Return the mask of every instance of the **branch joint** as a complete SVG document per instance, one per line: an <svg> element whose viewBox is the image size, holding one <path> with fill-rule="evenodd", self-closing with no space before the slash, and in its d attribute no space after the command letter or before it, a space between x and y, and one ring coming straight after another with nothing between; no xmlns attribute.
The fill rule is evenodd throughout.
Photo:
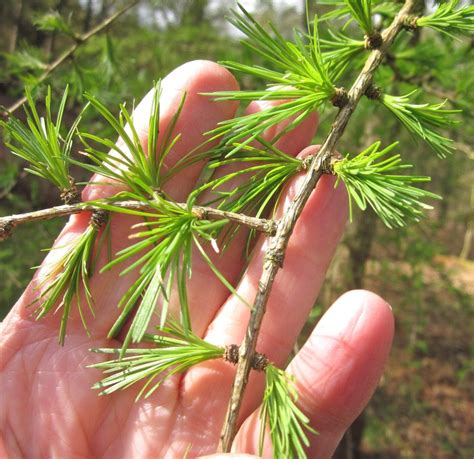
<svg viewBox="0 0 474 459"><path fill-rule="evenodd" d="M98 209L94 210L91 217L90 222L93 227L98 230L104 226L107 222L109 217L109 213L107 210L101 209Z"/></svg>
<svg viewBox="0 0 474 459"><path fill-rule="evenodd" d="M275 265L281 268L283 267L284 257L284 252L281 250L275 249L273 250L269 249L265 256L264 263L265 268L268 269L271 265Z"/></svg>
<svg viewBox="0 0 474 459"><path fill-rule="evenodd" d="M407 30L412 31L416 30L418 26L417 22L420 18L419 16L413 15L407 15L402 18L402 26Z"/></svg>
<svg viewBox="0 0 474 459"><path fill-rule="evenodd" d="M240 350L238 345L233 344L225 346L223 357L224 361L237 365L239 361L239 354ZM253 370L261 372L265 370L270 362L267 356L262 353L256 352L253 357L251 367Z"/></svg>
<svg viewBox="0 0 474 459"><path fill-rule="evenodd" d="M346 89L342 87L338 87L340 88L335 88L335 91L331 99L331 102L335 107L342 108L348 104L349 100L348 94Z"/></svg>
<svg viewBox="0 0 474 459"><path fill-rule="evenodd" d="M382 96L383 92L381 88L371 83L367 88L364 93L367 98L371 100L379 100Z"/></svg>
<svg viewBox="0 0 474 459"><path fill-rule="evenodd" d="M209 218L208 211L205 209L201 207L197 207L193 209L192 212L198 220L209 220Z"/></svg>
<svg viewBox="0 0 474 459"><path fill-rule="evenodd" d="M81 195L77 187L73 178L74 177L69 177L70 187L66 189L66 188L61 191L60 196L61 200L66 204L75 204L80 202L81 200Z"/></svg>
<svg viewBox="0 0 474 459"><path fill-rule="evenodd" d="M380 32L376 31L370 35L366 35L365 37L364 44L364 48L367 50L373 50L381 48L383 44L383 38Z"/></svg>

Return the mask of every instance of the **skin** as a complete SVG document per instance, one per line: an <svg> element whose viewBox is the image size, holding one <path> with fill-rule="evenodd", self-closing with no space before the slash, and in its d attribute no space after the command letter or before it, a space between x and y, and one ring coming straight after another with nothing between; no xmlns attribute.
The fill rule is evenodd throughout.
<svg viewBox="0 0 474 459"><path fill-rule="evenodd" d="M30 284L1 326L0 431L0 457L125 458L181 458L191 444L187 457L255 457L258 452L258 410L263 388L263 375L252 373L240 415L240 428L233 447L236 454L215 454L236 368L220 360L208 362L167 380L149 399L133 402L139 387L100 397L89 388L102 377L99 370L84 368L89 364L103 360L105 356L89 353L90 347L119 347L122 336L110 341L104 338L118 315L117 302L137 274L117 277L125 265L93 277L91 284L97 318L88 317L89 338L80 323L77 308L73 306L65 346L57 346L57 331L61 311L36 322L31 316L30 302L36 297L45 266L65 250L62 246L86 228L89 214L72 216L55 243L58 248L50 253ZM393 333L393 317L389 305L376 295L365 291L352 291L344 295L327 311L303 347L289 364L288 370L296 376L299 404L320 435L312 436L308 458L329 458L344 432L365 406L377 385L390 349ZM335 190L332 177L323 177L308 202L290 240L283 269L279 272L269 302L257 348L279 366L284 366L316 298L347 218L347 197L342 185ZM211 62L197 61L180 66L163 81L160 128L163 132L183 94L188 95L175 132L183 135L168 160L169 166L202 141L202 134L214 127L219 121L233 117L237 107L234 102L215 102L199 93L237 89L237 82L225 69ZM250 310L217 280L198 254L194 253L193 274L188 287L194 331L209 341L221 345L242 342ZM251 303L256 291L266 244L262 237L257 243L251 261L245 269L242 253L245 236L242 232L224 255L208 252L228 280L238 284L238 294ZM317 147L304 148L310 143L317 125L317 117L313 116L279 141L278 147L292 155L313 153ZM166 190L175 200L184 200L199 176L202 162L186 170L167 184ZM120 215L112 217L113 252L127 246L131 225L139 221L133 217ZM148 94L133 114L142 139L146 142L148 116L151 98ZM118 191L114 186L90 185L84 192L84 199L108 196ZM278 212L282 213L298 188L302 177L297 177L286 187ZM248 111L262 110L266 103L252 103ZM264 135L270 140L282 126L277 126ZM177 311L177 298L171 298L171 311ZM272 457L269 441L263 457ZM94 182L108 180L96 176Z"/></svg>

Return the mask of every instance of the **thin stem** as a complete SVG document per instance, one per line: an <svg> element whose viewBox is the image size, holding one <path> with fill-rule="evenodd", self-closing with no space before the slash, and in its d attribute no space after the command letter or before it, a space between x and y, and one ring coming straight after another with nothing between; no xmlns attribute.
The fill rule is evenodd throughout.
<svg viewBox="0 0 474 459"><path fill-rule="evenodd" d="M47 66L43 73L39 77L36 83L38 85L43 82L46 78L66 61L74 55L76 51L82 44L86 43L89 39L105 30L121 16L131 8L137 4L140 0L132 0L131 2L121 9L120 9L95 27L84 33L74 37L74 43L62 54ZM19 108L26 102L27 98L23 96L6 109L4 109L5 114L9 116Z"/></svg>
<svg viewBox="0 0 474 459"><path fill-rule="evenodd" d="M63 205L31 212L8 216L0 217L0 240L7 238L16 226L26 223L66 216L86 211L91 211L102 208L94 204L82 203ZM236 213L203 206L193 206L192 210L199 220L221 220L226 219L236 223L269 235L274 235L276 232L276 223L272 220L258 218ZM135 210L155 210L148 203L140 201L114 201L113 205L124 209ZM177 205L183 208L187 208L187 205L183 203L177 203Z"/></svg>
<svg viewBox="0 0 474 459"><path fill-rule="evenodd" d="M263 269L245 337L240 347L239 361L232 389L232 393L221 436L222 448L223 452L229 452L237 430L238 416L249 375L258 337L270 292L278 270L282 267L288 242L298 218L317 183L324 172L328 170L328 164L335 151L336 144L343 134L347 124L359 101L371 82L375 72L384 59L388 50L398 33L402 30L406 16L412 13L416 4L416 0L407 0L390 26L382 33L383 43L381 47L372 51L367 60L364 67L348 93L348 102L338 113L327 137L324 143L310 165L304 180L297 194L292 201L289 209L278 223L276 234L270 241L265 258Z"/></svg>

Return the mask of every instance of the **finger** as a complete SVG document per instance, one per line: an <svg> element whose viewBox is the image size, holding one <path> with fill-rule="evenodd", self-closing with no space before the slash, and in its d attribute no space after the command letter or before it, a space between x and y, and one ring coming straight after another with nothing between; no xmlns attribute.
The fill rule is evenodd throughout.
<svg viewBox="0 0 474 459"><path fill-rule="evenodd" d="M324 279L325 273L343 230L347 216L347 192L341 187L334 189L334 177L323 176L307 202L290 238L283 267L277 275L268 303L257 346L257 351L265 353L276 365L281 365L287 358L306 320ZM182 398L184 404L190 403L202 387L213 387L212 408L217 419L223 419L230 393L230 386L235 374L235 368L223 362L211 362L190 370L185 379ZM250 313L248 306L244 304L235 296L231 296L219 311L210 326L205 336L206 340L221 345L241 343L246 331ZM251 305L254 300L262 270L262 262L267 244L262 238L256 249L248 268L237 289L237 293ZM248 387L253 389L246 392L242 409L241 419L245 418L259 405L263 388L263 376L254 372L250 376ZM296 192L301 185L301 176L292 181L283 197L280 211L287 209ZM196 409L200 412L206 411L211 401L201 400ZM304 153L314 153L317 148L311 147ZM220 407L217 413L216 406Z"/></svg>
<svg viewBox="0 0 474 459"><path fill-rule="evenodd" d="M160 99L160 132L165 132L185 93L186 97L182 111L174 131L174 135L183 134L166 160L169 167L204 141L203 134L216 126L218 122L233 116L237 105L233 102L214 102L209 97L205 97L200 94L206 92L237 89L237 85L233 76L226 70L214 63L205 61L196 61L181 66L166 77L162 83L162 95ZM118 314L117 304L138 274L134 272L119 278L119 274L126 266L119 266L102 275L95 275L91 281L91 289L95 304L101 306L97 308L95 321L89 320L91 334L104 334L115 320ZM188 194L201 170L202 164L195 164L171 180L167 185L166 190L174 199L179 200ZM130 226L138 220L122 215L114 215L112 219L112 252L115 253L130 244L128 237L131 232ZM89 215L84 213L71 218L55 244L56 248L83 232L88 225ZM136 109L133 116L135 124L143 142L147 142L147 129L150 112L152 95L150 92ZM42 270L40 270L22 298L17 305L20 316L27 319L31 312L24 307L38 294L34 288L41 280ZM109 196L119 189L112 186L91 185L85 191L84 196L87 200ZM82 329L76 308L73 304L68 331ZM42 320L43 324L50 324L51 328L56 328L60 319L60 314ZM64 249L60 248L51 252L45 263L64 255ZM107 262L105 250L98 263L99 267Z"/></svg>
<svg viewBox="0 0 474 459"><path fill-rule="evenodd" d="M295 383L298 394L298 405L310 419L311 426L319 432L318 436L310 435L311 445L308 451L308 458L331 458L343 434L367 404L379 381L389 354L394 332L394 320L390 306L375 294L362 290L348 292L337 300L320 321L306 343L289 365L288 372L295 376ZM253 453L258 452L258 442L259 422L258 413L254 412L241 428L234 445L235 451ZM265 457L270 457L270 445L267 438Z"/></svg>

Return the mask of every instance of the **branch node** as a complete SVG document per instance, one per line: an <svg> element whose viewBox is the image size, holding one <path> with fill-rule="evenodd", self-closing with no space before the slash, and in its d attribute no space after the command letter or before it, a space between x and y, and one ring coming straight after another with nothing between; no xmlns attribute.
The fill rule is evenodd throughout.
<svg viewBox="0 0 474 459"><path fill-rule="evenodd" d="M75 204L81 201L81 196L73 178L69 176L70 186L70 187L66 189L63 189L60 195L61 200L66 204Z"/></svg>
<svg viewBox="0 0 474 459"><path fill-rule="evenodd" d="M193 213L196 217L197 219L202 220L208 220L209 218L208 211L205 209L201 207L199 207L193 209Z"/></svg>
<svg viewBox="0 0 474 459"><path fill-rule="evenodd" d="M364 44L364 48L367 50L373 50L381 48L383 44L383 38L380 32L376 31L370 35L366 35L365 37Z"/></svg>
<svg viewBox="0 0 474 459"><path fill-rule="evenodd" d="M412 31L416 30L418 26L417 23L419 16L411 15L407 15L403 17L402 22L403 27L408 30Z"/></svg>
<svg viewBox="0 0 474 459"><path fill-rule="evenodd" d="M283 267L284 255L283 251L277 250L268 250L268 251L265 256L265 267L269 264L277 265L279 268Z"/></svg>
<svg viewBox="0 0 474 459"><path fill-rule="evenodd" d="M269 221L265 224L266 226L265 233L270 236L275 236L277 229L277 224L276 222L272 220L267 220Z"/></svg>
<svg viewBox="0 0 474 459"><path fill-rule="evenodd" d="M223 357L224 360L235 365L238 363L239 359L239 348L236 344L233 344L225 346L225 349Z"/></svg>
<svg viewBox="0 0 474 459"><path fill-rule="evenodd" d="M298 169L298 172L303 171L307 171L309 168L314 158L314 155L308 155L302 160Z"/></svg>
<svg viewBox="0 0 474 459"><path fill-rule="evenodd" d="M381 88L371 83L367 88L364 93L367 98L371 100L376 100L380 99L383 93Z"/></svg>
<svg viewBox="0 0 474 459"><path fill-rule="evenodd" d="M335 88L335 90L334 94L331 99L331 102L335 107L342 108L347 104L349 100L347 90L342 87L338 87L340 88Z"/></svg>
<svg viewBox="0 0 474 459"><path fill-rule="evenodd" d="M323 174L330 175L335 175L334 168L334 163L339 161L343 158L342 157L338 152L334 152L331 156L326 159L321 165L321 170Z"/></svg>
<svg viewBox="0 0 474 459"><path fill-rule="evenodd" d="M254 355L251 366L253 370L260 371L265 371L269 363L269 359L268 358L265 354L256 352Z"/></svg>
<svg viewBox="0 0 474 459"><path fill-rule="evenodd" d="M103 227L107 222L109 217L109 213L107 210L101 209L97 209L93 211L90 221L91 225L98 230L99 229Z"/></svg>
<svg viewBox="0 0 474 459"><path fill-rule="evenodd" d="M0 222L0 241L2 241L8 239L12 234L13 228L14 226L12 222L7 220L8 221Z"/></svg>
<svg viewBox="0 0 474 459"><path fill-rule="evenodd" d="M224 361L237 365L239 361L239 354L240 348L235 344L225 346L223 357ZM251 368L256 371L265 371L265 370L269 363L269 359L266 355L262 353L256 352L253 357L251 365Z"/></svg>

